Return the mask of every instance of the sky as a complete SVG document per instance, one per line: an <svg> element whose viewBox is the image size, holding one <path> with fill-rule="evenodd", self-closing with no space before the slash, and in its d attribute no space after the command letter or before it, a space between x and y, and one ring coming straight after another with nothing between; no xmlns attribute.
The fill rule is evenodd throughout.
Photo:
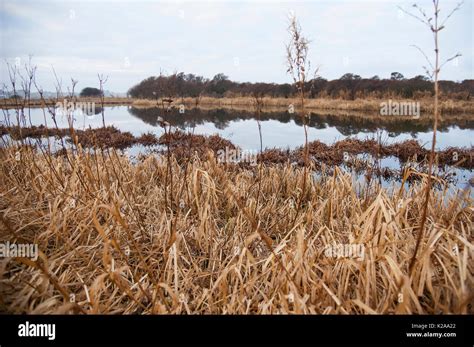
<svg viewBox="0 0 474 347"><path fill-rule="evenodd" d="M376 75L387 79L394 70L408 77L424 74L425 57L411 45L418 45L430 58L434 58L432 33L420 22L401 11L399 7L414 12L413 1L379 0L263 1L165 1L99 0L63 1L41 0L0 0L0 83L8 83L7 62L24 66L30 55L37 68L37 82L43 89L53 91L55 80L53 67L64 89L70 84L71 77L79 81L76 91L88 86L98 87L98 73L108 76L105 90L122 93L145 78L163 73L183 72L196 74L211 78L219 72L236 81L291 83L292 79L286 72L285 45L290 39L287 30L289 14L295 14L299 21L304 35L311 40L309 58L313 67L318 67L319 75L328 79L335 79L350 71L366 78ZM460 10L454 13L440 33L440 53L442 61L460 52L462 56L446 64L439 78L457 81L474 78L474 1L465 0ZM441 18L446 17L459 1L440 0ZM418 4L432 14L432 1L418 0Z"/></svg>

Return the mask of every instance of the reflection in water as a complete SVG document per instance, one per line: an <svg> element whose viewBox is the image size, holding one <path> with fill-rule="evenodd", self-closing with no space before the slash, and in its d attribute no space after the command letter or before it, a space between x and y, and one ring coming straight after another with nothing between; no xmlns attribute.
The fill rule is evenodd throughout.
<svg viewBox="0 0 474 347"><path fill-rule="evenodd" d="M67 117L69 114L77 118L83 116L92 116L101 114L103 109L101 106L98 106L94 103L85 103L84 102L85 106L78 105L73 108L57 107L55 109L55 113L57 117ZM105 106L104 109L105 111Z"/></svg>
<svg viewBox="0 0 474 347"><path fill-rule="evenodd" d="M98 115L102 113L103 108L101 106L97 106L97 105L91 110L87 110L86 115L89 116L94 115Z"/></svg>
<svg viewBox="0 0 474 347"><path fill-rule="evenodd" d="M413 119L399 119L387 117L365 117L345 115L317 114L312 113L308 123L309 127L317 129L336 128L343 136L350 136L362 133L375 132L379 130L385 130L392 138L401 134L410 134L415 137L417 133L432 131L432 120L427 118ZM237 111L226 109L203 110L197 109L188 110L182 114L176 111L162 113L159 108L138 108L130 107L129 112L134 116L153 126L158 126L157 116L160 115L173 126L183 130L208 123L212 123L218 130L224 130L229 126L230 122L244 120L256 120L255 113L247 111ZM300 115L284 112L266 112L260 114L260 121L266 121L273 120L285 124L292 122L299 126L304 126ZM468 119L444 120L438 127L438 131L445 132L454 126L463 129L474 129L474 118Z"/></svg>
<svg viewBox="0 0 474 347"><path fill-rule="evenodd" d="M210 135L216 133L243 149L252 150L260 150L259 130L255 113L251 111L224 109L205 110L201 109L187 110L182 114L176 109L164 113L158 108L136 108L129 106L105 107L105 123L132 134L138 137L145 133L150 132L159 137L164 131L157 122L158 115L175 127L184 130L191 130L196 134ZM370 138L377 139L380 132L382 143L398 142L415 138L428 149L431 139L432 123L430 119L401 119L396 117L366 116L362 114L318 114L312 113L309 122L309 141L317 140L329 144L349 136L361 139ZM276 111L260 113L260 119L262 128L263 148L287 148L294 149L304 144L303 123L300 115ZM437 141L437 149L442 150L451 146L462 147L471 146L474 133L474 117L463 115L454 120L452 116L443 120L439 127L440 135ZM102 128L101 108L96 105L94 115L74 115L76 129ZM39 108L31 108L31 124L53 126L50 116ZM459 181L458 186L465 184L471 177L471 172L467 170L455 171ZM388 157L383 163L383 167L400 168L398 161ZM68 117L59 116L57 120L59 128L68 128ZM8 118L15 124L16 114L11 111L4 113L4 118ZM135 155L144 152L144 148L135 147L128 150ZM10 124L5 120L0 120L0 124Z"/></svg>

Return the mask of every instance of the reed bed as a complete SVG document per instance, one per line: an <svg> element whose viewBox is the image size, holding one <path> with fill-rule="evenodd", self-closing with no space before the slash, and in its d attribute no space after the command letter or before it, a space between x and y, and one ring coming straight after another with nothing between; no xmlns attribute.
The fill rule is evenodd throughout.
<svg viewBox="0 0 474 347"><path fill-rule="evenodd" d="M379 113L381 108L380 103L387 102L390 98L360 98L351 100L324 98L306 99L305 106L308 110L313 110L345 112L354 111ZM224 108L245 109L254 109L255 99L251 97L226 97L220 98L204 96L198 99L189 97L175 97L173 104L175 106L182 104L193 107L198 106L206 109L220 107ZM471 115L474 109L474 101L446 99L440 101L440 110L447 116L454 115L467 114ZM133 105L135 107L162 107L160 100L146 99L139 99L123 97L106 97L104 100L104 106ZM19 107L45 107L45 105L53 106L59 101L56 99L38 99L24 100L4 99L0 104L0 109L15 109ZM262 97L262 111L266 112L274 110L288 109L289 105L294 105L294 109L298 111L298 106L301 101L295 98ZM431 98L413 99L401 99L393 96L393 101L402 102L410 102L419 101L422 117L426 116L434 112ZM98 107L102 102L99 98L87 97L77 97L74 102L94 102ZM393 116L397 118L403 118L403 116Z"/></svg>
<svg viewBox="0 0 474 347"><path fill-rule="evenodd" d="M0 101L0 109L14 109L32 107L32 108L36 107L55 106L58 102L62 104L64 100L68 100L76 102L85 102L94 103L98 106L102 104L102 101L100 97L66 97L62 98L51 98L23 99L19 99L5 98ZM124 97L104 97L104 105L109 106L129 105L134 101L130 98Z"/></svg>
<svg viewBox="0 0 474 347"><path fill-rule="evenodd" d="M386 190L376 186L357 187L349 175L336 168L332 175L322 173L317 178L299 166L261 164L255 169L217 163L212 151L205 157L194 156L181 165L172 157L147 156L134 163L113 149L85 151L80 146L59 157L27 147L6 146L0 149L0 241L37 243L41 254L36 261L25 258L0 258L0 311L12 313L47 314L51 313L118 314L374 314L406 314L473 313L474 245L472 225L474 210L468 191L451 196L444 191L431 190L424 234L412 275L408 276L408 267L415 248L420 211L424 198L423 181L406 189ZM365 250L363 258L328 256L327 248L338 244L362 244ZM304 196L300 196L305 172L307 176ZM296 211L296 201L301 201L301 211Z"/></svg>
<svg viewBox="0 0 474 347"><path fill-rule="evenodd" d="M390 99L397 102L406 102L411 103L416 100L410 99L401 99L396 97L388 98L360 98L353 100L323 98L305 99L305 107L309 110L351 111L380 112L382 102L386 102ZM182 104L191 106L210 107L237 108L235 109L254 107L255 101L253 97L225 97L221 98L209 97L205 96L199 99L187 97L175 99L173 105L178 105ZM446 99L447 100L440 100L439 107L443 114L452 115L467 113L471 115L474 108L474 102L470 101ZM288 109L289 105L293 105L296 112L301 102L298 98L286 98L262 97L262 111L278 109ZM421 117L429 116L434 112L433 104L431 98L423 98L415 101L420 102ZM133 99L132 104L135 107L154 107L161 104L159 101L150 99ZM403 116L393 116L396 118L403 118Z"/></svg>
<svg viewBox="0 0 474 347"><path fill-rule="evenodd" d="M25 142L38 146L38 140L48 137L54 137L58 139L64 139L71 147L76 140L83 148L91 148L95 147L106 148L125 149L137 145L145 146L158 153L162 153L167 150L156 148L157 145L170 145L170 150L179 162L185 161L196 152L201 157L205 157L207 150L211 150L215 153L224 148L235 149L239 148L230 141L216 134L209 136L187 133L180 130L175 130L158 136L151 132L137 136L112 126L82 130L74 130L74 142L71 138L71 130L66 128L50 128L43 126L20 127L0 125L0 136L7 135L18 143ZM382 144L373 139L360 140L355 138L347 138L329 145L317 140L308 143L308 154L312 163L318 168L323 164L330 166L345 164L344 155L368 154L375 158L397 157L403 165L418 163L422 165L426 162L430 152L415 140L407 140L390 144ZM450 147L435 152L437 166L441 168L456 167L470 170L474 169L474 146L468 147ZM267 148L258 154L259 161L269 164L290 162L297 165L304 165L304 147L299 147L293 150L276 148ZM55 154L63 154L66 149L61 149ZM244 166L248 166L248 163L240 162Z"/></svg>

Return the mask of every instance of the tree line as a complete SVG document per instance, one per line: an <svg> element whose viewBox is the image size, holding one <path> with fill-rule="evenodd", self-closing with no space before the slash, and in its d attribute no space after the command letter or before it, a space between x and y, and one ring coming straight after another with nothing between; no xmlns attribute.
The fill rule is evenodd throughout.
<svg viewBox="0 0 474 347"><path fill-rule="evenodd" d="M128 96L135 98L153 99L187 97L198 98L205 96L221 98L226 97L261 97L266 96L270 97L291 98L296 95L296 88L294 84L236 82L229 79L226 75L219 73L211 79L189 73L189 75L182 72L168 75L151 76L129 89ZM434 83L426 77L421 75L406 79L400 72L393 72L389 79L382 79L377 76L366 78L350 73L346 73L338 79L330 80L321 77L317 77L305 83L305 94L310 98L337 98L347 100L353 100L359 98L385 98L389 97L410 98L416 99L434 95ZM474 80L465 80L461 82L447 81L440 81L440 88L443 95L452 99L465 100L470 100L474 93Z"/></svg>

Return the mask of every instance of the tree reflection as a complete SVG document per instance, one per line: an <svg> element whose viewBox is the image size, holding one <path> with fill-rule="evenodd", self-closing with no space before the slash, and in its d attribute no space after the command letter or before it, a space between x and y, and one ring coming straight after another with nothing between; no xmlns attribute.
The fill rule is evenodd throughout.
<svg viewBox="0 0 474 347"><path fill-rule="evenodd" d="M389 135L394 137L406 133L413 134L432 131L432 125L428 118L412 119L402 119L394 117L364 116L347 114L343 115L338 115L327 113L312 113L308 122L308 127L316 129L324 129L330 127L336 128L343 136L351 136L363 132L374 132L378 130L385 130ZM232 121L257 120L253 111L222 109L204 110L197 107L180 113L176 109L166 113L162 118L173 126L183 130L189 127L211 123L218 129L223 130L227 128ZM273 120L285 124L292 122L298 126L303 127L302 118L286 112L262 112L260 118L262 122ZM158 108L141 108L129 107L130 114L153 126L158 126L157 122ZM440 132L446 131L453 126L457 126L461 129L474 129L474 119L446 119L439 127Z"/></svg>

